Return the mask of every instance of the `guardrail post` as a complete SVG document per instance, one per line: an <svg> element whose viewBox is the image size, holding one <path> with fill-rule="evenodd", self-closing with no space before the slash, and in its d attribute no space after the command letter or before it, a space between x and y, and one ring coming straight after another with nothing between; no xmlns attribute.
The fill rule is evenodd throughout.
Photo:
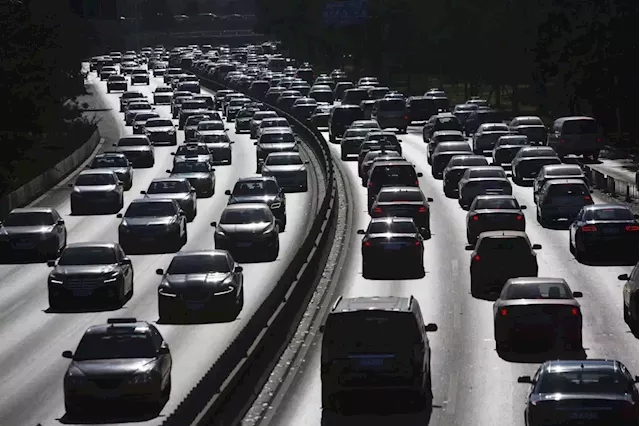
<svg viewBox="0 0 640 426"><path fill-rule="evenodd" d="M616 194L615 180L611 177L608 176L606 177L607 181L607 188L610 195L615 196Z"/></svg>
<svg viewBox="0 0 640 426"><path fill-rule="evenodd" d="M625 201L627 202L631 202L631 196L630 185L627 184L626 187L626 192Z"/></svg>

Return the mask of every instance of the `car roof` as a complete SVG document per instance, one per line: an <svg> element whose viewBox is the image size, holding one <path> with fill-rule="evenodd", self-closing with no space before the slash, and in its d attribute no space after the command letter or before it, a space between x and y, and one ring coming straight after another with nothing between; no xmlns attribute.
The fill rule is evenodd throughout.
<svg viewBox="0 0 640 426"><path fill-rule="evenodd" d="M527 139L529 138L525 135L511 134L507 134L509 135L503 135L499 137L499 140L512 139Z"/></svg>
<svg viewBox="0 0 640 426"><path fill-rule="evenodd" d="M605 370L618 371L620 367L620 361L611 359L585 359L583 360L550 360L542 364L541 371L548 373L586 370Z"/></svg>
<svg viewBox="0 0 640 426"><path fill-rule="evenodd" d="M334 110L343 109L360 109L360 106L358 105L345 104L341 104L335 106ZM361 90L359 89L346 89L349 90ZM363 89L362 89L363 91L365 90Z"/></svg>
<svg viewBox="0 0 640 426"><path fill-rule="evenodd" d="M287 157L296 156L300 157L300 153L295 151L283 151L279 152L273 152L268 154L268 156L281 157Z"/></svg>
<svg viewBox="0 0 640 426"><path fill-rule="evenodd" d="M230 204L225 207L224 211L231 210L269 210L269 208L267 204L261 203L243 203L241 204Z"/></svg>
<svg viewBox="0 0 640 426"><path fill-rule="evenodd" d="M202 256L208 255L211 256L227 256L227 250L215 249L210 249L208 250L184 251L180 251L174 254L174 258L177 257Z"/></svg>
<svg viewBox="0 0 640 426"><path fill-rule="evenodd" d="M118 139L120 140L127 139L125 140L137 139L146 140L149 138L145 135L137 134L131 134L129 135L122 136Z"/></svg>
<svg viewBox="0 0 640 426"><path fill-rule="evenodd" d="M412 163L408 161L400 160L391 160L389 161L383 161L376 163L374 163L373 168L395 166L409 166L414 167Z"/></svg>
<svg viewBox="0 0 640 426"><path fill-rule="evenodd" d="M94 174L92 175L105 174L114 175L115 173L113 170L96 168L97 169L87 169L80 172L79 176L84 175L89 175Z"/></svg>
<svg viewBox="0 0 640 426"><path fill-rule="evenodd" d="M254 182L263 181L273 181L277 182L276 178L272 176L267 176L255 175L257 176L246 177L238 179L236 183Z"/></svg>
<svg viewBox="0 0 640 426"><path fill-rule="evenodd" d="M380 192L421 192L421 190L419 187L405 186L388 186L380 189Z"/></svg>
<svg viewBox="0 0 640 426"><path fill-rule="evenodd" d="M175 177L164 177L160 178L155 178L150 182L165 182L169 181L178 182L188 182L188 180L187 178Z"/></svg>
<svg viewBox="0 0 640 426"><path fill-rule="evenodd" d="M490 165L480 165L476 166L472 166L467 169L468 170L475 170L479 169L484 170L499 170L504 171L504 168L500 166Z"/></svg>
<svg viewBox="0 0 640 426"><path fill-rule="evenodd" d="M498 194L492 195L488 195L484 194L486 195L480 195L476 196L474 200L494 200L507 199L514 200L518 201L514 195Z"/></svg>
<svg viewBox="0 0 640 426"><path fill-rule="evenodd" d="M586 116L567 116L565 117L561 117L555 120L555 123L559 123L558 124L562 123L566 121L570 121L585 120L594 121L596 120L592 117Z"/></svg>
<svg viewBox="0 0 640 426"><path fill-rule="evenodd" d="M575 184L582 185L586 186L586 183L581 179L551 179L553 180L549 180L544 184L551 186L558 185Z"/></svg>
<svg viewBox="0 0 640 426"><path fill-rule="evenodd" d="M9 214L17 213L21 214L26 213L51 213L55 210L54 209L49 207L24 207L20 208L15 208L11 210Z"/></svg>
<svg viewBox="0 0 640 426"><path fill-rule="evenodd" d="M564 163L562 164L555 164L547 165L543 166L542 170L545 172L550 171L561 169L572 169L579 170L584 173L584 171L580 165L576 164L568 164Z"/></svg>
<svg viewBox="0 0 640 426"><path fill-rule="evenodd" d="M94 159L100 157L113 157L126 158L126 156L124 153L120 152L102 152L104 153L97 154L94 158Z"/></svg>
<svg viewBox="0 0 640 426"><path fill-rule="evenodd" d="M269 134L293 134L293 131L288 127L267 127L263 129L262 134L262 135Z"/></svg>
<svg viewBox="0 0 640 426"><path fill-rule="evenodd" d="M131 201L131 204L148 203L169 203L173 204L174 200L167 198L168 199L160 198L138 198Z"/></svg>
<svg viewBox="0 0 640 426"><path fill-rule="evenodd" d="M413 298L393 296L387 296L381 297L376 296L372 297L340 298L333 308L332 313L342 313L358 311L368 311L372 310L387 311L410 311Z"/></svg>
<svg viewBox="0 0 640 426"><path fill-rule="evenodd" d="M75 243L71 243L67 244L66 249L73 248L96 248L94 247L107 248L114 249L116 245L116 243L110 242L77 242Z"/></svg>
<svg viewBox="0 0 640 426"><path fill-rule="evenodd" d="M627 206L619 204L594 204L592 205L588 205L583 208L586 210L599 210L610 209L627 210L631 211L631 209Z"/></svg>
<svg viewBox="0 0 640 426"><path fill-rule="evenodd" d="M479 239L488 238L509 238L518 237L528 239L527 233L523 231L505 230L500 230L498 231L488 231L480 233Z"/></svg>
<svg viewBox="0 0 640 426"><path fill-rule="evenodd" d="M393 136L397 136L395 132L386 130L379 130L373 129L367 134L370 135L376 135Z"/></svg>
<svg viewBox="0 0 640 426"><path fill-rule="evenodd" d="M454 135L452 134L458 135L462 135L462 132L457 130L438 130L433 133L433 136L438 135Z"/></svg>
<svg viewBox="0 0 640 426"><path fill-rule="evenodd" d="M112 330L129 330L136 334L143 334L148 335L150 328L149 323L145 321L141 321L131 318L131 322L125 322L113 324L105 324L93 325L89 327L85 333L85 335L99 335L108 334ZM121 317L120 321L125 321L127 320Z"/></svg>
<svg viewBox="0 0 640 426"><path fill-rule="evenodd" d="M513 285L541 284L564 284L568 285L565 279L561 278L553 277L519 277L517 278L511 278L507 280L507 283Z"/></svg>
<svg viewBox="0 0 640 426"><path fill-rule="evenodd" d="M386 222L384 223L409 222L414 223L414 222L413 218L409 217L391 216L393 217L382 217L372 218L369 223L379 223Z"/></svg>

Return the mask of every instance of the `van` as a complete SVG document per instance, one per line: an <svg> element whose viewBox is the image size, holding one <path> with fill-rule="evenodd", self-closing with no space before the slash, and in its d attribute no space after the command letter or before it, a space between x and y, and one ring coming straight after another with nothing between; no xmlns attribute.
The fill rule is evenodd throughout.
<svg viewBox="0 0 640 426"><path fill-rule="evenodd" d="M342 101L341 100L342 105L355 105L359 106L362 101L369 99L368 92L368 88L354 88L350 89L346 89L343 94Z"/></svg>
<svg viewBox="0 0 640 426"><path fill-rule="evenodd" d="M400 186L419 187L419 182L418 178L422 177L422 173L416 173L414 166L409 161L393 161L381 162L374 164L370 171L367 189L367 193L368 203L367 210L370 211L381 188L391 186Z"/></svg>
<svg viewBox="0 0 640 426"><path fill-rule="evenodd" d="M547 145L553 147L560 159L569 154L581 155L585 158L589 157L594 161L598 159L603 143L596 121L592 117L576 116L564 117L555 120L547 139Z"/></svg>
<svg viewBox="0 0 640 426"><path fill-rule="evenodd" d="M561 219L566 219L572 222L584 206L594 204L588 187L582 179L556 179L547 181L539 192L537 199L537 218L539 223L543 226L548 226L554 221Z"/></svg>
<svg viewBox="0 0 640 426"><path fill-rule="evenodd" d="M391 128L397 128L401 134L406 134L408 123L409 125L406 103L403 99L380 99L375 101L371 114L371 118L377 121L382 129Z"/></svg>
<svg viewBox="0 0 640 426"><path fill-rule="evenodd" d="M339 105L332 109L329 119L329 125L328 130L330 142L335 143L337 139L342 137L347 128L355 121L364 119L364 113L358 105Z"/></svg>

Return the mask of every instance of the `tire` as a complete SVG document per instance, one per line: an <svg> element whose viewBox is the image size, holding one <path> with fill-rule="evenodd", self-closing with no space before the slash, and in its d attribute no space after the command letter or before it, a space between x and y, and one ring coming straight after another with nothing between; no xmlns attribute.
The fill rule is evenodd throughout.
<svg viewBox="0 0 640 426"><path fill-rule="evenodd" d="M499 354L503 354L508 353L511 351L511 346L509 342L496 340L495 345L496 352Z"/></svg>
<svg viewBox="0 0 640 426"><path fill-rule="evenodd" d="M308 184L306 183L304 184L300 187L300 191L303 192L307 192L308 190Z"/></svg>
<svg viewBox="0 0 640 426"><path fill-rule="evenodd" d="M477 277L475 280L473 274L471 274L470 287L472 297L476 298L479 297L480 293L481 293L479 287L478 289Z"/></svg>
<svg viewBox="0 0 640 426"><path fill-rule="evenodd" d="M127 293L125 292L125 288L124 283L119 287L118 291L115 302L116 302L117 306L122 306L126 303L127 299Z"/></svg>
<svg viewBox="0 0 640 426"><path fill-rule="evenodd" d="M160 322L162 322L166 323L171 322L174 318L175 317L174 312L173 312L162 304L159 300L158 302L158 311Z"/></svg>
<svg viewBox="0 0 640 426"><path fill-rule="evenodd" d="M334 135L331 134L329 135L330 143L336 143L336 139Z"/></svg>
<svg viewBox="0 0 640 426"><path fill-rule="evenodd" d="M177 144L177 137L174 136L173 140L172 138L171 144L172 146L176 146Z"/></svg>
<svg viewBox="0 0 640 426"><path fill-rule="evenodd" d="M83 412L80 406L75 404L72 404L65 400L64 404L65 406L65 411L67 415L71 417L75 417L80 416Z"/></svg>
<svg viewBox="0 0 640 426"><path fill-rule="evenodd" d="M64 306L64 304L58 299L54 297L49 293L48 296L48 301L50 310L57 311L61 310Z"/></svg>
<svg viewBox="0 0 640 426"><path fill-rule="evenodd" d="M236 316L241 313L242 310L244 306L244 287L243 287L240 292L239 300L236 304Z"/></svg>
<svg viewBox="0 0 640 426"><path fill-rule="evenodd" d="M330 393L323 385L323 389L321 390L322 400L322 409L335 413L337 413L340 411L340 407L337 401L334 393Z"/></svg>
<svg viewBox="0 0 640 426"><path fill-rule="evenodd" d="M455 195L454 191L445 187L443 188L444 194L447 198L454 198L455 196Z"/></svg>

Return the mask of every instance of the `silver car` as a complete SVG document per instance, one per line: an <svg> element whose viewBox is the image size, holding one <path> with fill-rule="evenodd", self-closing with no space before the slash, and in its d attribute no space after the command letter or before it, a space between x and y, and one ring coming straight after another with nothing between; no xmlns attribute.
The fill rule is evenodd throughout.
<svg viewBox="0 0 640 426"><path fill-rule="evenodd" d="M213 165L213 155L209 151L206 145L202 143L189 143L179 146L176 152L171 153L174 157L174 164L190 159L209 163L209 164Z"/></svg>
<svg viewBox="0 0 640 426"><path fill-rule="evenodd" d="M258 137L257 132L261 124L264 119L273 118L278 118L278 114L274 111L258 111L253 114L249 125L250 127L250 138L255 139Z"/></svg>
<svg viewBox="0 0 640 426"><path fill-rule="evenodd" d="M198 142L206 145L213 158L213 164L215 165L232 164L232 150L231 146L234 142L229 137L225 129L224 131L218 130L213 131L203 131L203 134L200 134Z"/></svg>
<svg viewBox="0 0 640 426"><path fill-rule="evenodd" d="M266 158L262 168L262 175L275 177L280 187L284 189L294 189L302 192L306 192L308 188L307 169L306 165L310 163L303 160L298 152L278 152L269 154Z"/></svg>
<svg viewBox="0 0 640 426"><path fill-rule="evenodd" d="M120 112L124 112L127 107L129 102L137 100L140 101L147 101L146 96L140 92L136 91L127 91L120 96Z"/></svg>
<svg viewBox="0 0 640 426"><path fill-rule="evenodd" d="M258 141L253 143L256 145L256 173L261 173L262 165L269 154L275 152L287 152L298 151L298 146L293 133L290 128L272 128L264 129L260 136Z"/></svg>
<svg viewBox="0 0 640 426"><path fill-rule="evenodd" d="M129 101L126 107L125 114L125 124L128 126L132 126L136 113L147 112L154 112L155 110L153 106L146 100L135 100Z"/></svg>
<svg viewBox="0 0 640 426"><path fill-rule="evenodd" d="M502 123L482 123L472 137L472 147L474 154L481 155L486 151L492 151L494 148L498 139L502 136L506 136L510 134L508 126Z"/></svg>
<svg viewBox="0 0 640 426"><path fill-rule="evenodd" d="M169 86L157 86L153 93L153 101L155 105L170 105L173 97L173 89Z"/></svg>
<svg viewBox="0 0 640 426"><path fill-rule="evenodd" d="M142 83L148 85L149 83L149 75L147 70L143 68L136 68L138 69L133 69L131 73L131 84Z"/></svg>
<svg viewBox="0 0 640 426"><path fill-rule="evenodd" d="M170 173L170 177L181 178L186 178L195 189L198 197L209 197L213 195L215 191L215 171L208 162L203 162L196 159L187 159L187 160L174 164L173 170L168 170L165 172Z"/></svg>
<svg viewBox="0 0 640 426"><path fill-rule="evenodd" d="M39 255L46 256L48 260L56 258L67 245L67 231L64 220L55 209L42 207L33 208L17 208L12 210L3 222L0 222L0 251L6 257L17 252L33 252Z"/></svg>
<svg viewBox="0 0 640 426"><path fill-rule="evenodd" d="M160 118L160 115L156 112L141 112L136 114L135 114L132 125L133 127L133 134L145 134L145 127L147 120L155 118Z"/></svg>
<svg viewBox="0 0 640 426"><path fill-rule="evenodd" d="M125 191L131 189L133 178L133 168L132 166L124 154L112 152L106 152L101 154L96 155L88 168L93 169L106 169L114 171L118 175L119 180L123 182L123 187Z"/></svg>
<svg viewBox="0 0 640 426"><path fill-rule="evenodd" d="M268 205L263 203L229 204L222 213L219 223L212 222L211 226L215 228L214 239L216 249L228 250L236 258L241 254L252 254L265 256L270 261L276 260L279 253L279 228L275 218Z"/></svg>
<svg viewBox="0 0 640 426"><path fill-rule="evenodd" d="M290 125L287 119L283 117L277 117L273 118L266 118L262 120L256 131L256 139L259 139L264 130L268 128L290 128Z"/></svg>
<svg viewBox="0 0 640 426"><path fill-rule="evenodd" d="M146 121L144 128L144 133L149 139L152 144L165 143L172 145L177 145L177 138L176 129L171 119L167 118L153 118Z"/></svg>
<svg viewBox="0 0 640 426"><path fill-rule="evenodd" d="M88 211L103 213L115 213L123 208L123 184L113 170L99 169L83 170L78 176L74 184L67 185L74 189L70 195L71 213L73 215Z"/></svg>
<svg viewBox="0 0 640 426"><path fill-rule="evenodd" d="M153 167L155 163L155 151L149 139L146 135L131 135L120 138L115 147L115 152L123 153L134 167Z"/></svg>
<svg viewBox="0 0 640 426"><path fill-rule="evenodd" d="M197 214L197 198L196 191L186 178L159 178L152 180L147 190L139 192L147 198L156 199L172 199L177 201L182 209L186 213L187 221L193 221Z"/></svg>
<svg viewBox="0 0 640 426"><path fill-rule="evenodd" d="M213 117L208 113L203 113L190 116L186 119L184 127L185 143L190 142L194 142L198 140L197 130L200 122L213 120Z"/></svg>

